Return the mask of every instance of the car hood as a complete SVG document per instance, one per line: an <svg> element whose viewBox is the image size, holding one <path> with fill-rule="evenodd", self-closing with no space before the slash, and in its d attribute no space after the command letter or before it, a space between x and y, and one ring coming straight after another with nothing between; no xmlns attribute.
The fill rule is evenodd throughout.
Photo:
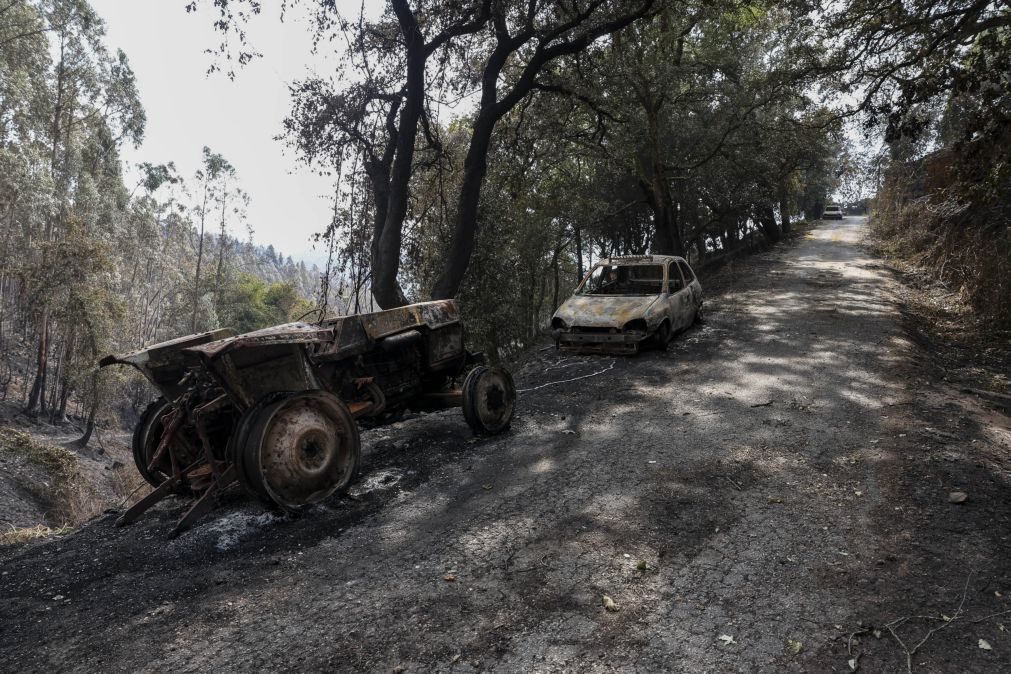
<svg viewBox="0 0 1011 674"><path fill-rule="evenodd" d="M646 312L659 297L658 295L646 296L608 296L574 295L564 302L555 313L555 317L561 318L568 326L595 327L611 327L622 328L625 323L636 318L644 318Z"/></svg>

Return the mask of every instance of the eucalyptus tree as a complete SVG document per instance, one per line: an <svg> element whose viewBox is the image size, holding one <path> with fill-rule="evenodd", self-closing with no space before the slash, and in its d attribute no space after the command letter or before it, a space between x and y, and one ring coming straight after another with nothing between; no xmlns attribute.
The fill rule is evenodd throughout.
<svg viewBox="0 0 1011 674"><path fill-rule="evenodd" d="M197 252L192 293L190 330L196 332L198 323L198 312L203 295L201 281L204 256L206 227L207 217L215 212L219 206L222 214L221 228L225 230L229 181L234 180L236 173L234 167L220 154L214 153L206 145L203 149L202 166L195 175L200 195L195 211L199 220L197 244Z"/></svg>
<svg viewBox="0 0 1011 674"><path fill-rule="evenodd" d="M14 55L19 66L12 69L13 100L29 101L29 107L13 110L19 104L3 102L4 138L19 138L20 170L8 175L33 175L42 179L28 188L35 193L35 202L19 223L26 257L21 263L22 288L53 275L52 260L64 239L80 229L87 231L108 222L102 216L122 186L107 170L117 161L117 149L122 142L139 142L146 121L137 94L133 73L124 54L108 52L104 44L104 24L84 0L50 0L35 2L13 0L4 6L0 32L5 60ZM64 353L83 322L60 312L59 299L39 293L21 305L33 316L36 349L35 372L25 405L31 413L48 408L46 396L50 353Z"/></svg>

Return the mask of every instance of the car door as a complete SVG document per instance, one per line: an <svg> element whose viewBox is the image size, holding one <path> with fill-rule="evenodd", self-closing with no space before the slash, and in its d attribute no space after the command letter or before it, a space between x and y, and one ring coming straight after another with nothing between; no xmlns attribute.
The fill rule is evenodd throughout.
<svg viewBox="0 0 1011 674"><path fill-rule="evenodd" d="M676 260L669 262L668 278L669 302L672 331L679 331L691 323L691 296Z"/></svg>
<svg viewBox="0 0 1011 674"><path fill-rule="evenodd" d="M678 265L685 280L690 298L690 307L689 322L694 321L695 315L702 303L702 288L698 279L686 261L682 260L678 260Z"/></svg>

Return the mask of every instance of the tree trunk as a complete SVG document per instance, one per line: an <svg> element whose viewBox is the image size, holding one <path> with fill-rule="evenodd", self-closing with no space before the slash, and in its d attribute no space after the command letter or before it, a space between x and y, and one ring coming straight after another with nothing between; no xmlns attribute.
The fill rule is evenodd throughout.
<svg viewBox="0 0 1011 674"><path fill-rule="evenodd" d="M96 418L98 405L97 400L91 403L84 433L76 442L79 447L83 448L87 446L94 431L96 426Z"/></svg>
<svg viewBox="0 0 1011 674"><path fill-rule="evenodd" d="M380 259L380 243L388 212L388 204L390 197L390 182L391 178L389 166L383 165L378 162L366 162L365 169L370 183L372 187L374 204L373 232L370 250L370 268L373 274L382 263Z"/></svg>
<svg viewBox="0 0 1011 674"><path fill-rule="evenodd" d="M423 110L425 64L427 60L424 41L415 17L405 0L390 0L406 42L407 64L406 91L398 127L395 157L392 168L386 217L374 250L372 292L380 308L387 309L404 305L407 301L397 281L400 261L403 222L406 216L408 204L408 195L418 123Z"/></svg>
<svg viewBox="0 0 1011 674"><path fill-rule="evenodd" d="M196 332L198 306L200 295L200 280L203 252L206 209L208 197L209 185L208 183L209 177L205 176L203 205L201 211L199 241L194 283L194 291L191 322L191 331Z"/></svg>
<svg viewBox="0 0 1011 674"><path fill-rule="evenodd" d="M789 234L791 230L790 216L788 199L785 194L781 194L779 201L781 224L781 229L783 234Z"/></svg>
<svg viewBox="0 0 1011 674"><path fill-rule="evenodd" d="M44 392L45 392L49 345L49 332L48 309L43 308L40 318L39 339L37 354L37 361L36 372L26 406L26 413L33 416L45 412Z"/></svg>
<svg viewBox="0 0 1011 674"><path fill-rule="evenodd" d="M67 409L72 390L68 382L65 379L61 387L61 392L59 400L59 405L56 411L56 419L58 423L63 423L67 422Z"/></svg>
<svg viewBox="0 0 1011 674"><path fill-rule="evenodd" d="M575 230L576 253L577 257L577 273L578 277L576 283L581 282L584 276L583 251L581 232L581 228L576 225Z"/></svg>
<svg viewBox="0 0 1011 674"><path fill-rule="evenodd" d="M221 288L223 277L225 255L227 243L226 221L227 211L227 182L224 182L222 187L221 204L221 214L218 258L215 276L215 284L213 298L213 303L216 309L219 307Z"/></svg>
<svg viewBox="0 0 1011 674"><path fill-rule="evenodd" d="M695 265L704 263L708 253L706 246L706 235L700 232L696 238L696 248L698 255Z"/></svg>
<svg viewBox="0 0 1011 674"><path fill-rule="evenodd" d="M531 341L535 339L540 329L540 312L542 308L546 293L547 274L542 273L540 276L540 286L537 301L533 309L531 316L531 329L529 335Z"/></svg>
<svg viewBox="0 0 1011 674"><path fill-rule="evenodd" d="M559 260L560 254L563 249L556 249L552 259L551 265L553 273L553 293L551 310L552 314L556 311L559 305L559 286L560 282L559 265Z"/></svg>
<svg viewBox="0 0 1011 674"><path fill-rule="evenodd" d="M722 216L721 219L723 221L725 229L724 243L727 251L731 251L735 250L739 247L740 241L737 219L736 214L729 213Z"/></svg>
<svg viewBox="0 0 1011 674"><path fill-rule="evenodd" d="M684 256L684 245L679 234L676 207L666 189L659 185L655 185L647 194L649 204L653 212L653 219L655 232L653 241L652 252L656 254Z"/></svg>
<svg viewBox="0 0 1011 674"><path fill-rule="evenodd" d="M458 204L457 221L442 274L438 278L432 291L432 299L447 299L455 296L464 277L474 246L476 234L481 187L487 170L487 156L496 119L494 112L483 110L476 121L467 155L464 164L464 176Z"/></svg>
<svg viewBox="0 0 1011 674"><path fill-rule="evenodd" d="M770 243L776 243L780 241L782 237L782 233L776 220L772 206L765 205L758 208L756 213L758 221L763 233Z"/></svg>

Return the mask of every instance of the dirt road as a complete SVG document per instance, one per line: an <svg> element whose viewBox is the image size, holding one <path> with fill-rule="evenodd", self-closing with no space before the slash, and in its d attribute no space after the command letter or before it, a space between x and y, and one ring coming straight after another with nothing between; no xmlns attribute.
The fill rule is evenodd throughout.
<svg viewBox="0 0 1011 674"><path fill-rule="evenodd" d="M930 671L1008 671L1011 667L1010 613L1011 578L1008 445L1002 429L988 427L925 370L925 358L905 336L892 276L861 246L863 220L852 218L813 230L804 240L738 264L729 288L708 302L708 324L679 337L667 353L647 352L635 358L576 357L542 351L517 374L522 399L511 434L473 441L458 411L428 415L364 434L366 476L352 496L328 503L296 519L277 517L237 498L177 540L164 540L183 504L168 503L133 527L114 530L110 514L72 535L19 552L3 561L0 579L0 660L7 671L690 671L906 671ZM969 492L964 504L947 503L955 489Z"/></svg>

